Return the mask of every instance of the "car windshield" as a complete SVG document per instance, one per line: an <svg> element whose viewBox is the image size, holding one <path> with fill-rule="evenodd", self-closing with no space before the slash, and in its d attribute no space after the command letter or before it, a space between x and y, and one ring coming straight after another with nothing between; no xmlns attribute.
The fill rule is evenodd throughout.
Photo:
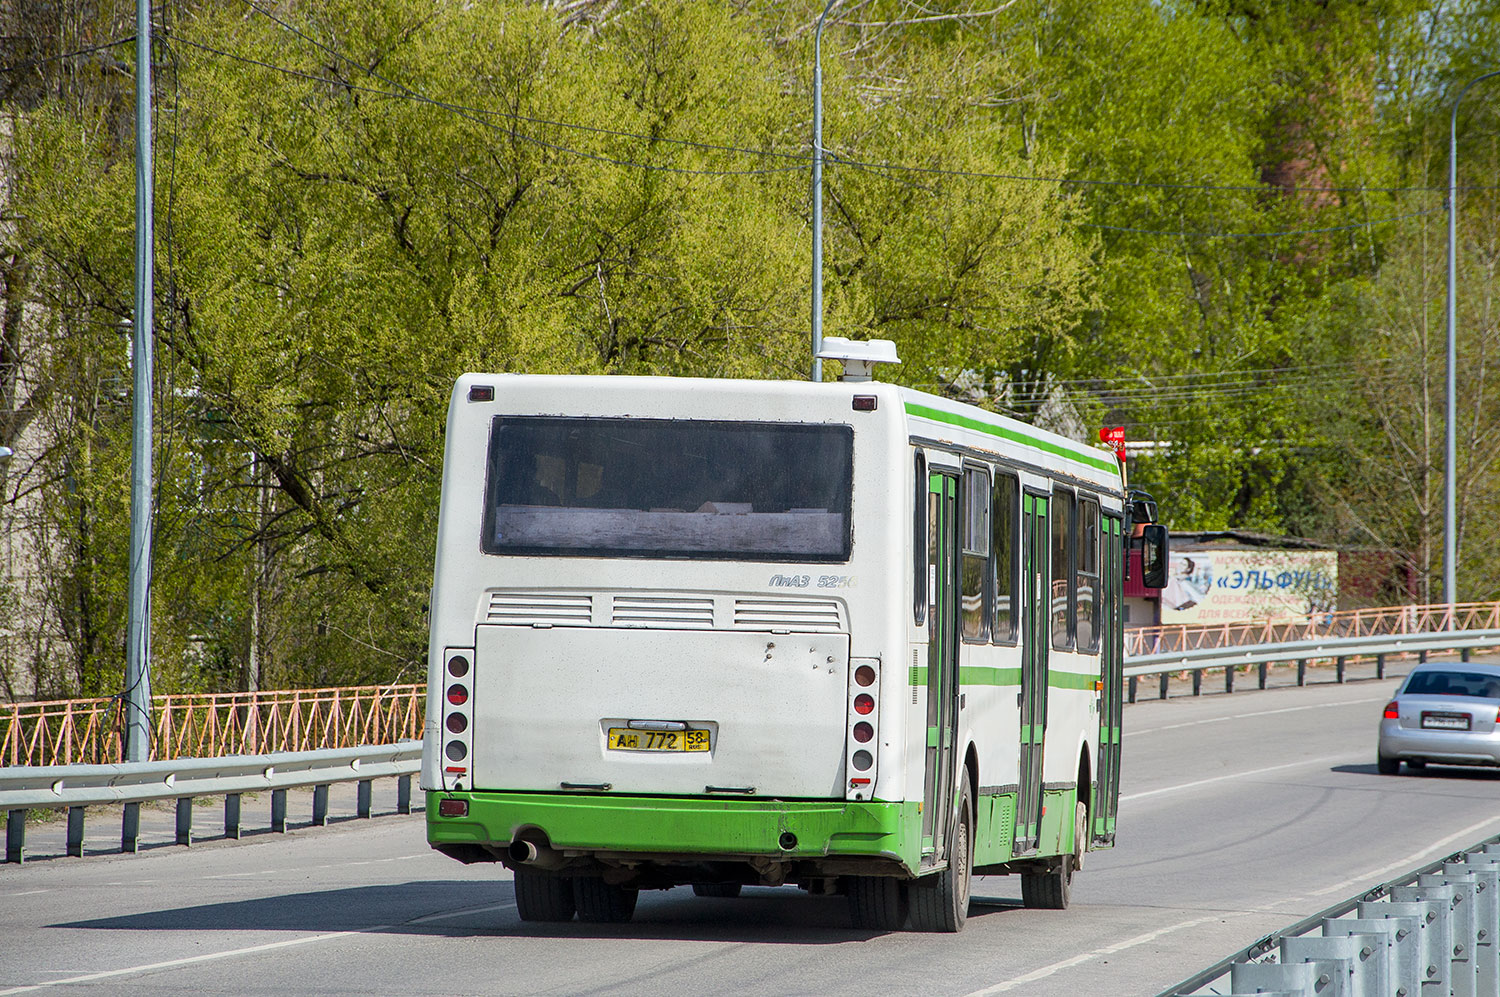
<svg viewBox="0 0 1500 997"><path fill-rule="evenodd" d="M483 549L489 553L555 554L654 557L699 557L757 560L841 561L849 558L853 433L848 425L613 418L516 417L497 417L492 425Z"/></svg>
<svg viewBox="0 0 1500 997"><path fill-rule="evenodd" d="M1414 695L1440 695L1500 699L1500 677L1477 673L1440 670L1429 670L1412 673L1404 692Z"/></svg>

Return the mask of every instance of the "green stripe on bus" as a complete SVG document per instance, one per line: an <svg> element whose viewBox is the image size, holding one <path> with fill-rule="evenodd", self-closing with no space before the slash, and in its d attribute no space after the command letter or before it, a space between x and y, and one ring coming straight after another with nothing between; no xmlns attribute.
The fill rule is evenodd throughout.
<svg viewBox="0 0 1500 997"><path fill-rule="evenodd" d="M1005 440L1035 447L1049 453L1079 462L1106 472L1119 473L1116 462L1072 449L1017 430L912 402L905 402L905 410L910 415L982 432Z"/></svg>
<svg viewBox="0 0 1500 997"><path fill-rule="evenodd" d="M1018 686L1021 682L1021 667L1005 668L982 666L962 666L960 670L959 685L982 686ZM1058 671L1048 671L1048 684L1050 688L1070 690L1092 690L1099 677L1092 673L1074 673ZM909 669L909 681L912 686L925 686L928 681L928 668L924 666L914 666Z"/></svg>
<svg viewBox="0 0 1500 997"><path fill-rule="evenodd" d="M1003 668L979 666L965 666L960 668L960 685L1009 686L1019 685L1021 680L1021 671L1020 667L1010 668Z"/></svg>
<svg viewBox="0 0 1500 997"><path fill-rule="evenodd" d="M1053 688L1077 690L1093 690L1096 682L1100 679L1096 673L1087 673L1083 674L1057 671L1050 671L1048 685Z"/></svg>

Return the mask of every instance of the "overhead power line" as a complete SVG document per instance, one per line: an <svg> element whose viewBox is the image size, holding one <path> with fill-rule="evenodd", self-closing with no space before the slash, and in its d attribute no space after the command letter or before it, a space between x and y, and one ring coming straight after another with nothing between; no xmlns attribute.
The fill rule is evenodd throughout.
<svg viewBox="0 0 1500 997"><path fill-rule="evenodd" d="M1443 193L1447 188L1438 186L1314 186L1274 187L1269 185L1192 183L1186 182L1048 177L915 166L905 164L864 162L828 154L825 149L825 162L836 162L871 171L903 171L945 176L1080 186L1102 186L1181 190L1269 193ZM311 36L253 0L241 0L246 6L335 58L398 90L407 98L435 105L463 115L476 115L651 142L659 142L745 155L778 157L810 164L813 157L808 153L792 153L643 135L626 131L527 116L515 112L478 108L428 97L363 65L337 49ZM561 151L587 156L592 154L556 147ZM619 165L642 166L623 162Z"/></svg>
<svg viewBox="0 0 1500 997"><path fill-rule="evenodd" d="M30 69L53 62L79 57L135 41L137 37L133 34L126 37L119 38L96 45L50 56L27 59L9 66L0 67L0 73L10 73Z"/></svg>

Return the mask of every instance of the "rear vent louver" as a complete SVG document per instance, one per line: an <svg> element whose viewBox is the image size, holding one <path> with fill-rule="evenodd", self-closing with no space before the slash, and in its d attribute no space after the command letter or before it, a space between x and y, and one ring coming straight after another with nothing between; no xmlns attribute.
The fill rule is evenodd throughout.
<svg viewBox="0 0 1500 997"><path fill-rule="evenodd" d="M676 629L712 629L714 625L714 600L710 598L617 596L613 598L611 621L613 626Z"/></svg>
<svg viewBox="0 0 1500 997"><path fill-rule="evenodd" d="M589 595L491 592L486 614L486 622L492 624L525 626L530 625L589 626L592 622L593 597Z"/></svg>
<svg viewBox="0 0 1500 997"><path fill-rule="evenodd" d="M734 606L734 626L739 629L762 630L783 630L807 632L837 632L842 629L839 604L829 600L796 600L736 599Z"/></svg>

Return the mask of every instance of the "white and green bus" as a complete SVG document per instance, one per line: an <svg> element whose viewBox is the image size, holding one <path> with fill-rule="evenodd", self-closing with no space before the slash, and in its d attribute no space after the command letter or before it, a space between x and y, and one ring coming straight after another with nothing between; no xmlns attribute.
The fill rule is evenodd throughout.
<svg viewBox="0 0 1500 997"><path fill-rule="evenodd" d="M734 896L747 884L846 894L856 927L956 931L965 923L972 874L1018 874L1027 906L1063 908L1085 852L1114 842L1120 759L1122 585L1130 515L1115 456L968 405L867 379L824 383L662 378L465 374L450 403L431 613L430 672L422 781L431 846L462 862L499 862L514 872L518 916L529 921L628 921L639 891L691 884L699 895Z"/></svg>

